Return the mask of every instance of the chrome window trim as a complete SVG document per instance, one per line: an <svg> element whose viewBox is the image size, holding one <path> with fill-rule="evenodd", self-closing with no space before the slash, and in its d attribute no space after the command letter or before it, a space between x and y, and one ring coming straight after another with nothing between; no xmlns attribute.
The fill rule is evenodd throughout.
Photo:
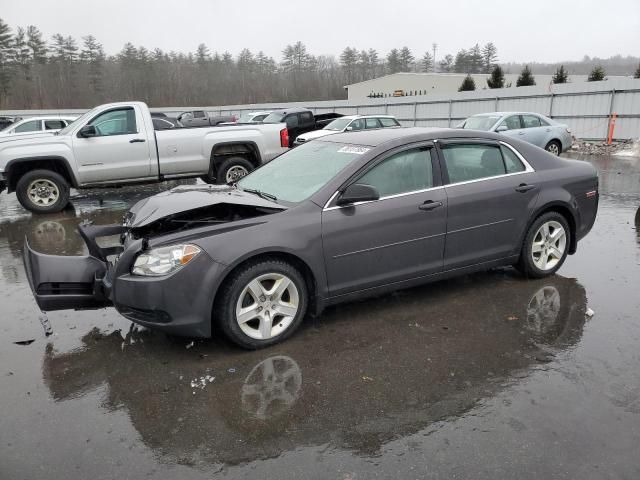
<svg viewBox="0 0 640 480"><path fill-rule="evenodd" d="M415 190L387 196L381 197L377 200L373 200L360 202L356 202L348 205L340 206L335 206L329 207L329 206L340 192L336 191L327 202L324 207L322 211L327 211L351 207L371 203L378 202L389 199L398 198L410 195L443 189L445 187L441 185L441 186L430 187L425 189Z"/></svg>
<svg viewBox="0 0 640 480"><path fill-rule="evenodd" d="M535 172L535 170L516 148L502 140L497 143L510 149L517 157L521 161L525 167L524 171L510 173L460 182L452 183L434 187L391 195L379 198L378 200L374 200L362 202L358 202L343 206L338 206L328 207L335 199L340 192L338 189L328 200L323 208L323 211L328 211L376 202L382 201L388 199L401 197L409 195L442 189L448 187L480 182L488 180L492 180L498 178L509 177L522 174ZM435 138L434 143L439 141Z"/></svg>

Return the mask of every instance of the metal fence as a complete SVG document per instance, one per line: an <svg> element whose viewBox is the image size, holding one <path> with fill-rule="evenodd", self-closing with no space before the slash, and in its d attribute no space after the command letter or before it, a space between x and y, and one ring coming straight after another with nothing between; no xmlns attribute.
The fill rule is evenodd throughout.
<svg viewBox="0 0 640 480"><path fill-rule="evenodd" d="M609 81L498 89L494 90L487 89L444 95L425 95L404 97L352 100L318 101L221 106L155 108L151 110L164 112L169 114L195 108L207 110L220 115L239 115L244 112L297 106L309 108L316 113L338 112L344 114L392 114L405 126L423 126L452 127L472 114L497 111L527 111L540 113L568 125L577 138L599 140L607 138L610 118L614 112L617 116L613 138L620 140L640 137L640 79L613 79ZM56 113L79 114L85 110L0 111L0 115L39 115Z"/></svg>

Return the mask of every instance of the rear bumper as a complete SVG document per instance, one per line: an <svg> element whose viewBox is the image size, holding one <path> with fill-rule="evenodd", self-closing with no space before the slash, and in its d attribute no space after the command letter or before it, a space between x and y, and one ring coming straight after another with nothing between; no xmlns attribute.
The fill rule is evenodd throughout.
<svg viewBox="0 0 640 480"><path fill-rule="evenodd" d="M66 256L48 255L34 251L25 238L23 257L26 274L36 302L42 311L96 309L114 305L118 312L135 323L161 330L173 335L196 337L210 337L213 301L217 287L226 267L215 262L204 252L183 268L170 275L159 277L144 277L130 274L131 266L141 248L141 240L133 243L122 253L116 263L107 262L107 257L118 252L114 249L100 249L94 238L125 231L125 227L115 226L78 227L90 253L86 256Z"/></svg>

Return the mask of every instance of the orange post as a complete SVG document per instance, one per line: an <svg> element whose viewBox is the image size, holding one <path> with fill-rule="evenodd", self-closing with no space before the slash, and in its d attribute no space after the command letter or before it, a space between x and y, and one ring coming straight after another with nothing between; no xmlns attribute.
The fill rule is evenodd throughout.
<svg viewBox="0 0 640 480"><path fill-rule="evenodd" d="M612 113L611 117L610 115L608 134L607 141L607 145L611 145L612 143L614 132L617 115L617 113Z"/></svg>

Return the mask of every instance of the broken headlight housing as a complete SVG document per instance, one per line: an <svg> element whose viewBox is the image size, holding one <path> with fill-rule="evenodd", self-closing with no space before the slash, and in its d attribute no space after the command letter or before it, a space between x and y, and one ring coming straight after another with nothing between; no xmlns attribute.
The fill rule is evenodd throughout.
<svg viewBox="0 0 640 480"><path fill-rule="evenodd" d="M144 276L163 276L175 272L187 264L201 252L201 249L195 245L189 244L183 244L164 247L154 248L144 252L137 257L131 270L132 274Z"/></svg>

